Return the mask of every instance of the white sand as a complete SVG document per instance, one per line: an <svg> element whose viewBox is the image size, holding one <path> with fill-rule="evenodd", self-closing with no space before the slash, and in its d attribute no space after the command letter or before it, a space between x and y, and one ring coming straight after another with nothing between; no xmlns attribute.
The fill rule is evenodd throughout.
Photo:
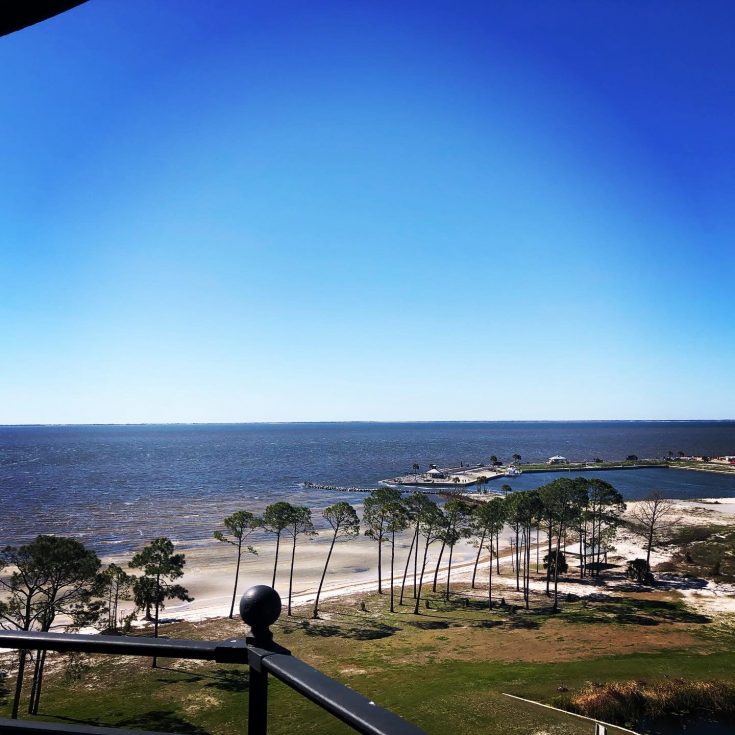
<svg viewBox="0 0 735 735"><path fill-rule="evenodd" d="M229 613L236 560L233 547L214 540L210 543L186 552L186 572L180 581L195 599L190 603L171 601L164 610L163 619L196 621L225 616ZM322 592L322 599L377 590L377 543L363 536L338 541L334 549ZM293 585L293 605L298 606L313 603L332 535L325 532L315 539L298 538ZM735 524L735 498L703 502L675 501L676 513L682 524ZM243 555L237 597L254 584L271 584L275 551L275 541L257 544L258 556ZM679 589L689 605L704 612L735 612L735 587L711 583L699 589ZM622 565L628 560L645 557L643 540L621 528L614 543L615 550L609 554L609 562ZM462 541L454 549L451 582L469 582L478 548ZM285 537L281 543L276 587L285 605L288 592L288 576L292 541ZM502 576L493 578L500 591L511 581L511 566L509 561L511 530L507 527L501 535ZM577 582L571 573L559 586L560 592L585 596L600 592L600 587L588 579ZM412 535L407 532L400 535L396 542L395 585L400 584ZM430 546L424 582L430 589L440 545L436 543ZM383 545L383 582L386 588L390 585L390 544ZM478 586L486 585L488 553L483 551L477 574ZM652 566L670 559L667 549L653 549L651 556ZM449 549L445 549L438 581L445 583ZM127 567L128 557L111 557L104 559ZM544 580L532 580L531 588L539 591L546 586ZM622 583L603 578L608 589ZM578 551L578 545L573 543L567 549L574 554ZM637 505L629 502L627 514ZM533 569L536 554L532 552ZM479 495L486 501L491 496Z"/></svg>
<svg viewBox="0 0 735 735"><path fill-rule="evenodd" d="M164 618L195 621L228 615L231 604L236 560L234 549L213 540L211 546L186 552L186 572L180 581L195 599L190 603L173 601L165 607ZM320 599L377 590L377 543L363 536L336 541ZM313 540L298 538L293 583L293 605L304 605L314 601L326 558L331 537L326 533ZM275 555L275 541L257 546L258 556L244 555L238 586L238 597L251 586L258 584L271 585ZM471 573L477 551L470 543L462 542L455 546L452 561L452 580L460 580ZM286 606L291 550L291 539L284 539L280 547L276 588ZM397 537L394 579L396 585L401 582L412 534L404 533ZM423 584L431 584L440 547L436 542L429 550ZM383 544L382 574L384 586L390 586L390 543ZM444 553L439 578L445 580L449 548ZM104 560L126 565L127 558ZM419 566L424 552L421 545Z"/></svg>
<svg viewBox="0 0 735 735"><path fill-rule="evenodd" d="M194 621L227 615L231 601L235 559L230 547L213 541L211 546L187 552L187 571L181 581L196 599L191 603L174 602L166 607L165 617ZM377 543L363 536L337 541L322 592L322 599L377 590ZM331 538L325 532L314 540L298 540L294 571L293 604L297 606L313 603ZM705 502L675 501L676 515L682 525L714 524L735 525L735 499L709 499ZM701 611L735 612L735 590L729 585L711 583L700 589L680 589L688 604ZM237 596L254 584L271 584L275 549L274 543L258 546L258 557L244 556ZM633 558L646 558L642 539L621 528L608 561L621 565ZM477 548L463 541L456 546L453 555L452 582L470 581ZM291 549L290 538L281 543L276 588L285 603L288 592L288 573ZM599 587L588 580L577 582L570 576L558 586L561 592L585 596L599 592ZM396 545L395 583L400 584L411 539L411 533L403 533ZM440 543L430 546L424 584L431 585ZM383 584L389 586L390 545L383 544ZM651 555L651 566L670 560L669 550L653 548ZM482 552L477 584L485 584L487 575L487 552ZM501 535L501 555L509 555L511 531L507 527ZM445 582L448 552L446 548L439 575L440 582ZM503 575L509 581L510 565L506 559L503 563ZM545 581L531 581L532 590L545 588ZM636 507L637 502L628 502L626 516ZM572 543L568 550L576 554L578 546ZM606 580L606 587L615 587L616 583ZM503 585L503 576L496 581ZM535 550L532 554L535 569ZM491 496L479 495L486 500Z"/></svg>

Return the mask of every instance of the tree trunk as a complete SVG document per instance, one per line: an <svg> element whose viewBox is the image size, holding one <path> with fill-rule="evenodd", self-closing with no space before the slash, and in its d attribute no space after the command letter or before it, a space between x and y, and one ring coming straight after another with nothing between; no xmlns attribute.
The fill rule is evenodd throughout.
<svg viewBox="0 0 735 735"><path fill-rule="evenodd" d="M278 558L279 554L280 538L281 533L280 530L277 534L277 541L275 557L273 573L272 580L272 588L275 589L277 568Z"/></svg>
<svg viewBox="0 0 735 735"><path fill-rule="evenodd" d="M238 551L235 577L233 593L229 617L231 619L233 618L238 582L239 572L241 560L241 552L242 544L240 541L238 544Z"/></svg>
<svg viewBox="0 0 735 735"><path fill-rule="evenodd" d="M547 530L547 540L548 544L547 555L547 559L550 563L552 552L552 531L553 531L551 518L549 522ZM550 596L550 587L551 569L550 564L547 564L546 577L546 593L547 597Z"/></svg>
<svg viewBox="0 0 735 735"><path fill-rule="evenodd" d="M454 543L450 547L447 575L445 595L445 600L449 602L450 592L450 579L453 555L453 551Z"/></svg>
<svg viewBox="0 0 735 735"><path fill-rule="evenodd" d="M499 575L501 570L500 567L500 562L499 543L500 529L496 533L496 571Z"/></svg>
<svg viewBox="0 0 735 735"><path fill-rule="evenodd" d="M158 637L159 620L160 580L160 574L156 576L155 599L155 608L154 631L154 638ZM157 658L158 657L154 656L152 662L152 668L157 668Z"/></svg>
<svg viewBox="0 0 735 735"><path fill-rule="evenodd" d="M405 587L412 554L416 540L417 542L418 528L412 538L408 553L403 577L402 582L400 595L399 600L399 605L403 605Z"/></svg>
<svg viewBox="0 0 735 735"><path fill-rule="evenodd" d="M116 584L113 604L112 609L113 613L113 617L110 623L113 631L118 631L118 612L120 593L120 583Z"/></svg>
<svg viewBox="0 0 735 735"><path fill-rule="evenodd" d="M519 542L519 529L520 528L516 527L515 532L515 562L516 584L516 590L520 592L520 565Z"/></svg>
<svg viewBox="0 0 735 735"><path fill-rule="evenodd" d="M560 527L557 539L554 572L554 598L553 609L558 611L558 585L559 563L559 556L563 530Z"/></svg>
<svg viewBox="0 0 735 735"><path fill-rule="evenodd" d="M474 565L472 578L471 585L471 589L475 589L475 583L477 570L479 561L485 538L486 534L486 529L483 530ZM491 544L492 542L492 536L491 538Z"/></svg>
<svg viewBox="0 0 735 735"><path fill-rule="evenodd" d="M654 525L652 522L649 532L648 536L647 551L646 562L647 570L650 570L650 558L653 538L654 532Z"/></svg>
<svg viewBox="0 0 735 735"><path fill-rule="evenodd" d="M526 545L526 610L528 610L531 594L531 525L529 524L527 528L528 538L528 542Z"/></svg>
<svg viewBox="0 0 735 735"><path fill-rule="evenodd" d="M383 594L382 589L382 546L383 536L381 531L378 538L378 595Z"/></svg>
<svg viewBox="0 0 735 735"><path fill-rule="evenodd" d="M390 612L393 613L394 611L394 568L395 546L395 529L392 530L391 549L390 574Z"/></svg>
<svg viewBox="0 0 735 735"><path fill-rule="evenodd" d="M493 548L492 535L489 549L490 553L489 560L489 566L488 589L488 608L492 610L492 581L493 559Z"/></svg>
<svg viewBox="0 0 735 735"><path fill-rule="evenodd" d="M38 652L35 666L34 675L28 710L29 714L37 715L40 701L44 670L47 651L43 650Z"/></svg>
<svg viewBox="0 0 735 735"><path fill-rule="evenodd" d="M583 529L581 524L579 530L579 552L580 574L580 579L583 578L584 574L583 545Z"/></svg>
<svg viewBox="0 0 735 735"><path fill-rule="evenodd" d="M446 545L446 541L443 541L438 558L436 566L433 580L432 591L436 593L439 568L443 554Z"/></svg>
<svg viewBox="0 0 735 735"><path fill-rule="evenodd" d="M418 564L419 544L419 528L417 523L416 535L417 539L415 548L414 553L414 559L413 582L413 596L415 600L417 591L417 568Z"/></svg>
<svg viewBox="0 0 735 735"><path fill-rule="evenodd" d="M428 551L429 541L429 536L427 533L426 541L418 587L414 610L414 614L418 616L424 574L425 570Z"/></svg>
<svg viewBox="0 0 735 735"><path fill-rule="evenodd" d="M318 589L313 610L312 617L314 619L318 619L318 605L324 581L334 545L337 537L337 528L335 530L328 554L323 572Z"/></svg>
<svg viewBox="0 0 735 735"><path fill-rule="evenodd" d="M292 585L295 556L296 541L297 535L294 528L291 562L290 564L289 581L288 599L287 610L287 615L291 617L292 611Z"/></svg>
<svg viewBox="0 0 735 735"><path fill-rule="evenodd" d="M19 653L18 671L16 685L13 702L11 717L13 719L18 719L19 706L22 692L23 682L28 651L22 649Z"/></svg>
<svg viewBox="0 0 735 735"><path fill-rule="evenodd" d="M35 700L36 696L42 650L37 650L34 665L31 687L31 691L29 697L27 710L29 714L33 714Z"/></svg>
<svg viewBox="0 0 735 735"><path fill-rule="evenodd" d="M540 570L539 558L540 554L540 540L539 542L540 534L540 524L537 524L536 529L536 574L539 574Z"/></svg>

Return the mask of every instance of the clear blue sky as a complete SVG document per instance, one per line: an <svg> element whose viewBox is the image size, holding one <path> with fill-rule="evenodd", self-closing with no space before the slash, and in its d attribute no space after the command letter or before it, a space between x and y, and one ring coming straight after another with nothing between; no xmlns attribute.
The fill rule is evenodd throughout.
<svg viewBox="0 0 735 735"><path fill-rule="evenodd" d="M461 2L347 1L323 2L151 0L96 0L52 20L0 40L0 423L80 422L476 419L734 418L735 402L735 12L733 3L686 1Z"/></svg>

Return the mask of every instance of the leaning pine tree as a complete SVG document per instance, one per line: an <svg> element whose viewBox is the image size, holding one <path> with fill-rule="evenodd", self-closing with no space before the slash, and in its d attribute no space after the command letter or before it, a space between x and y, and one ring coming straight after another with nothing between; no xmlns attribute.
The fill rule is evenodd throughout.
<svg viewBox="0 0 735 735"><path fill-rule="evenodd" d="M318 606L320 597L328 566L337 537L346 537L358 535L360 530L360 522L356 512L353 507L346 502L342 501L326 508L323 512L323 516L327 521L333 530L333 534L323 573L319 584L312 615L313 620L318 618Z"/></svg>
<svg viewBox="0 0 735 735"><path fill-rule="evenodd" d="M232 545L236 548L237 556L233 594L228 618L233 618L242 555L244 551L250 554L257 555L256 549L250 545L245 545L246 540L262 525L262 521L249 511L240 510L224 518L223 523L226 531L215 531L213 535L218 541Z"/></svg>
<svg viewBox="0 0 735 735"><path fill-rule="evenodd" d="M289 617L292 613L292 593L294 564L295 562L296 542L299 535L312 536L318 535L313 526L311 509L305 506L292 507L290 523L286 530L293 538L289 576L288 600L287 611Z"/></svg>
<svg viewBox="0 0 735 735"><path fill-rule="evenodd" d="M280 501L267 506L264 513L262 521L262 527L267 531L276 534L276 546L274 566L271 586L275 589L276 583L277 566L278 562L281 536L291 523L294 507L290 504L284 501Z"/></svg>

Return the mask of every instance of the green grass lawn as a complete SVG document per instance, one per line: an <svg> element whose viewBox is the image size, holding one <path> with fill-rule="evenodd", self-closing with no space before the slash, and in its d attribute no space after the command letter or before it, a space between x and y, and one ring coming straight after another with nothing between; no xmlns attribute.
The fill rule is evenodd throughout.
<svg viewBox="0 0 735 735"><path fill-rule="evenodd" d="M584 733L592 735L592 723L504 697L504 692L551 704L561 700L560 691L578 689L589 681L678 678L735 680L732 662L735 636L729 626L688 612L674 595L656 594L609 595L598 600L564 603L562 614L488 611L482 598L466 591L449 605L436 596L419 617L407 612L388 614L385 597L362 595L368 612L359 611L358 599L325 602L320 622L301 618L280 620L274 628L276 640L316 667L432 733ZM149 661L108 657L92 658L81 676L69 678L64 673L65 656L55 656L40 708L40 719L199 734L245 733L247 704L247 672L243 667L162 660L162 668L151 670ZM273 679L269 699L270 731L274 733L339 733L351 730ZM221 638L244 634L244 627L235 621L212 621L168 627L171 637ZM545 606L542 596L533 603ZM10 710L6 695L5 714Z"/></svg>

